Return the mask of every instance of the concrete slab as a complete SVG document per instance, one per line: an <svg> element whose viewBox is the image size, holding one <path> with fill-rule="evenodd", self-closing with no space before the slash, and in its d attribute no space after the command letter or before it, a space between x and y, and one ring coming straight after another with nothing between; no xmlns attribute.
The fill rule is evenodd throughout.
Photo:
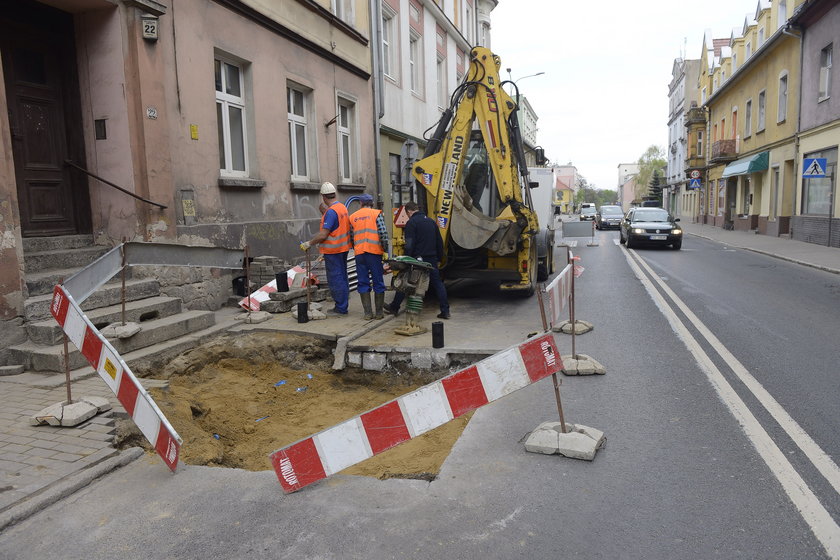
<svg viewBox="0 0 840 560"><path fill-rule="evenodd" d="M247 324L258 324L266 321L272 318L272 314L265 311L256 311L258 312L245 313L247 314L237 316L236 319L242 321Z"/></svg>
<svg viewBox="0 0 840 560"><path fill-rule="evenodd" d="M71 403L63 402L57 403L45 408L30 418L30 424L34 426L45 424L56 426L70 427L75 426L94 416L98 413L110 409L111 406L107 399L102 397L84 397Z"/></svg>
<svg viewBox="0 0 840 560"><path fill-rule="evenodd" d="M575 322L574 331L576 335L584 334L593 330L594 326L593 324L582 320L576 320ZM572 327L570 321L564 321L563 323L556 325L551 329L555 332L561 332L565 334L572 334Z"/></svg>
<svg viewBox="0 0 840 560"><path fill-rule="evenodd" d="M18 365L12 365L0 366L0 376L19 375L25 371L24 365L20 364Z"/></svg>
<svg viewBox="0 0 840 560"><path fill-rule="evenodd" d="M387 365L387 354L376 352L364 352L362 359L362 365L363 369L368 370L381 371L385 369Z"/></svg>
<svg viewBox="0 0 840 560"><path fill-rule="evenodd" d="M562 355L561 358L563 365L563 373L568 376L577 375L604 375L606 371L603 365L588 355L578 353L574 356L570 355Z"/></svg>
<svg viewBox="0 0 840 560"><path fill-rule="evenodd" d="M119 322L115 323L112 323L101 329L102 335L109 339L127 339L139 333L142 329L141 325L135 322L127 322L124 324Z"/></svg>
<svg viewBox="0 0 840 560"><path fill-rule="evenodd" d="M567 432L563 434L560 421L554 421L541 423L526 439L525 448L528 452L544 454L558 454L565 457L593 461L597 450L605 445L606 439L604 433L599 430L583 425L566 423Z"/></svg>

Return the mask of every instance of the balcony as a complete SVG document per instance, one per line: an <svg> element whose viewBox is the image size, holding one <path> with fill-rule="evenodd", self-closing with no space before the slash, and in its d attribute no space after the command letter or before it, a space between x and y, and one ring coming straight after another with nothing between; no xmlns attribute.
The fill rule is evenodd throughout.
<svg viewBox="0 0 840 560"><path fill-rule="evenodd" d="M685 159L685 170L688 172L695 169L702 169L706 166L706 162L705 157L701 156L693 156Z"/></svg>
<svg viewBox="0 0 840 560"><path fill-rule="evenodd" d="M719 140L713 143L712 148L712 154L710 159L710 163L727 162L736 159L737 155L737 143L736 139L728 139L724 140Z"/></svg>
<svg viewBox="0 0 840 560"><path fill-rule="evenodd" d="M692 107L687 111L685 118L685 126L690 126L694 124L706 124L706 114L705 110L699 107Z"/></svg>

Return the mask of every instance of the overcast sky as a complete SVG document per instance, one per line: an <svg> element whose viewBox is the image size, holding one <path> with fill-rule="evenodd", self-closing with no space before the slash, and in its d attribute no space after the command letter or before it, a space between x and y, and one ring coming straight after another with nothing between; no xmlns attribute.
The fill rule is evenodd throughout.
<svg viewBox="0 0 840 560"><path fill-rule="evenodd" d="M733 27L741 27L748 12L754 15L758 0L706 0L702 3L679 0L623 0L574 2L570 0L501 0L491 15L491 48L502 60L501 78L506 79L509 66L513 80L542 71L544 75L524 79L518 83L521 94L526 96L538 116L537 140L552 162L575 165L580 173L599 189L617 189L617 164L636 161L650 144L666 147L668 139L668 88L674 59L684 55L689 59L699 58L704 29L710 28L716 38L729 37Z"/></svg>

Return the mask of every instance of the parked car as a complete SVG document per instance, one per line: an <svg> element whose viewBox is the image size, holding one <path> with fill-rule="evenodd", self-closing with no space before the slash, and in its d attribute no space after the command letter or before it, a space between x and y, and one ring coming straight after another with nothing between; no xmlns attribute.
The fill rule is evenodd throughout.
<svg viewBox="0 0 840 560"><path fill-rule="evenodd" d="M596 209L594 204L590 203L582 203L580 210L580 215L579 219L582 221L586 220L590 220L594 221L596 214Z"/></svg>
<svg viewBox="0 0 840 560"><path fill-rule="evenodd" d="M602 205L598 210L595 219L595 223L596 229L603 230L601 229L615 228L619 230L624 214L621 207L616 205Z"/></svg>
<svg viewBox="0 0 840 560"><path fill-rule="evenodd" d="M636 207L629 210L620 225L620 243L625 244L629 248L642 244L661 245L669 245L675 250L680 250L682 243L683 233L681 228L677 225L679 218L673 218L664 208Z"/></svg>

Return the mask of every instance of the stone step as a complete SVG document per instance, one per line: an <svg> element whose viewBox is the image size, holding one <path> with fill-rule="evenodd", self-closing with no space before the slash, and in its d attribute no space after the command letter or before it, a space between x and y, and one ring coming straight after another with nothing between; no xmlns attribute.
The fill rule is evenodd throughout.
<svg viewBox="0 0 840 560"><path fill-rule="evenodd" d="M144 325L150 321L175 315L182 311L181 299L163 296L154 296L126 303L126 321ZM31 341L37 344L48 345L63 344L63 331L51 316L49 319L28 323L27 332ZM122 320L122 304L117 304L99 308L86 313L89 320L100 330L108 325Z"/></svg>
<svg viewBox="0 0 840 560"><path fill-rule="evenodd" d="M176 339L190 333L208 328L215 323L214 313L210 311L187 311L175 315L145 322L141 331L132 337L125 339L111 339L111 343L120 354L126 354L133 351L166 341ZM10 354L9 363L23 364L27 371L63 372L63 344L44 346L29 342L9 348ZM86 360L74 345L70 344L69 352L70 370L85 366Z"/></svg>
<svg viewBox="0 0 840 560"><path fill-rule="evenodd" d="M121 280L115 279L101 287L84 301L81 305L83 311L87 311L117 304L121 301ZM26 299L24 305L26 321L37 321L51 317L49 308L52 298L52 291L57 282L50 285L49 291ZM126 281L126 302L133 301L160 295L160 286L158 281L154 279L131 279Z"/></svg>
<svg viewBox="0 0 840 560"><path fill-rule="evenodd" d="M233 318L243 313L239 308L224 308L215 312L216 323L211 326L174 339L169 340L120 355L137 377L159 377L162 369L168 361L241 323ZM28 370L18 375L0 376L0 391L3 383L13 383L42 388L54 388L64 385L65 377L63 373L51 372L39 372ZM70 371L71 383L97 375L93 368L85 362L83 366Z"/></svg>
<svg viewBox="0 0 840 560"><path fill-rule="evenodd" d="M24 263L26 274L41 272L56 269L78 269L86 266L111 249L110 247L94 246L68 250L52 250L40 252L25 253L24 258Z"/></svg>
<svg viewBox="0 0 840 560"><path fill-rule="evenodd" d="M51 251L66 250L90 247L94 246L93 236L90 234L83 234L79 235L70 235L50 237L35 237L23 238L23 249L24 253L30 253Z"/></svg>

